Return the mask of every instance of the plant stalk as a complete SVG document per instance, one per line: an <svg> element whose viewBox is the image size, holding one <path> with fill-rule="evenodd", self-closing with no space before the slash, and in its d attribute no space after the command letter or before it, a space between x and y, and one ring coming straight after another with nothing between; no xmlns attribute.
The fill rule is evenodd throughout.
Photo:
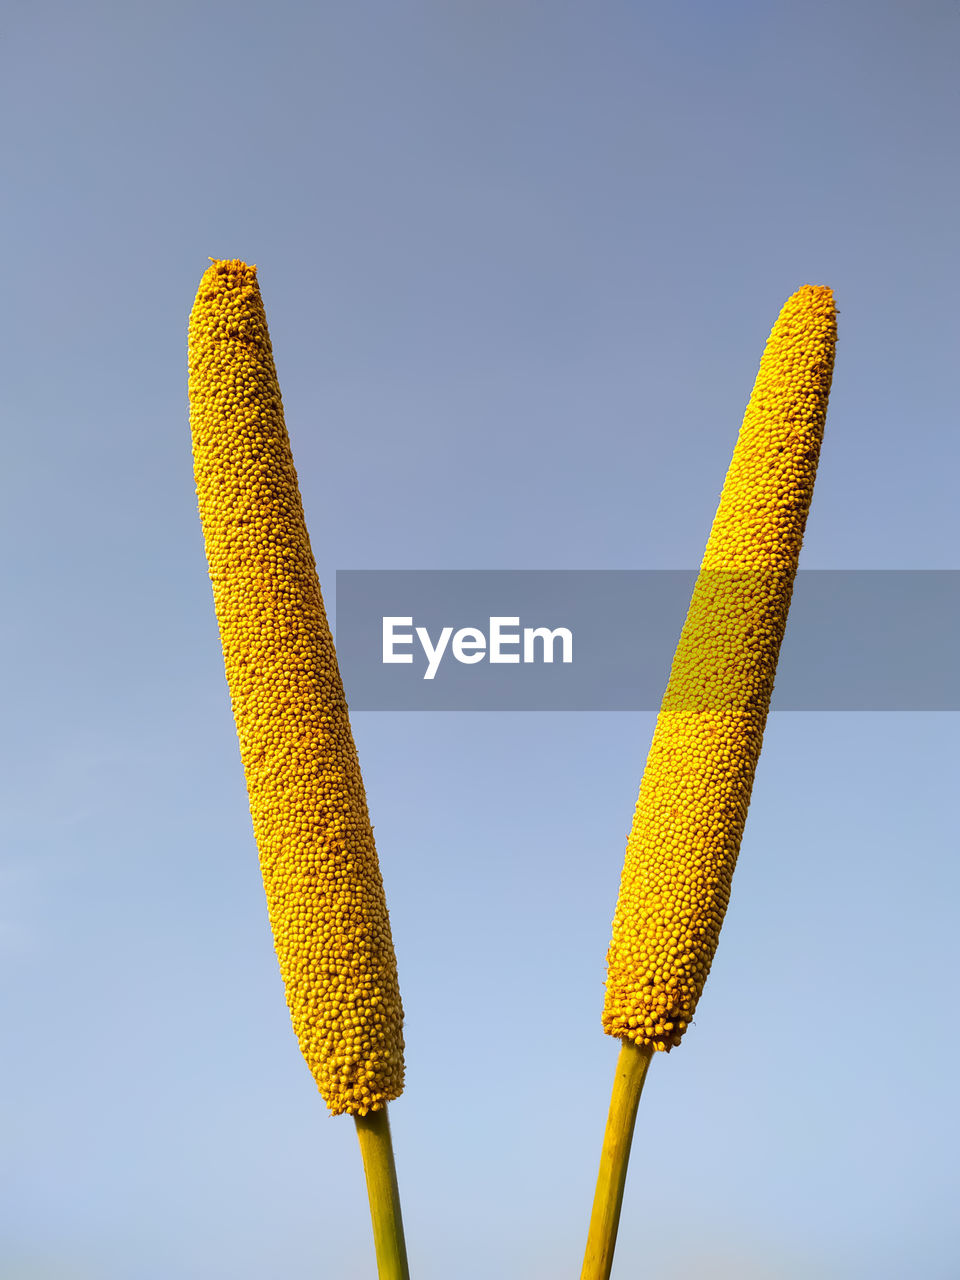
<svg viewBox="0 0 960 1280"><path fill-rule="evenodd" d="M379 1280L409 1280L409 1275L397 1178L386 1103L381 1110L369 1112L366 1116L354 1115L366 1178L374 1238Z"/></svg>
<svg viewBox="0 0 960 1280"><path fill-rule="evenodd" d="M590 1223L581 1280L609 1280L613 1261L628 1163L638 1105L652 1053L649 1046L640 1047L625 1039L621 1044L604 1138L595 1196Z"/></svg>

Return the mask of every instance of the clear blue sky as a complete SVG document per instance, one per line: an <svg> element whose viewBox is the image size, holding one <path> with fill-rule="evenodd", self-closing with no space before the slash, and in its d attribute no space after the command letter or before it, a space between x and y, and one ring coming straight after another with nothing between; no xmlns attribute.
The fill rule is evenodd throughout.
<svg viewBox="0 0 960 1280"><path fill-rule="evenodd" d="M323 3L8 3L0 28L0 116L4 121L4 661L2 923L3 1027L1 1280L364 1280L375 1273L359 1153L351 1121L327 1115L290 1030L266 914L195 507L186 402L186 319L209 256L257 262L318 570L331 608L337 568L692 568L698 563L766 336L784 300L803 283L831 285L841 313L833 396L802 565L808 568L957 568L957 254L960 10L955 0L541 4L520 0ZM721 945L695 1023L679 1049L653 1061L638 1121L614 1280L954 1280L960 1273L956 1202L956 714L779 714L771 717ZM605 948L653 714L364 714L353 719L388 895L407 1019L407 1091L390 1109L415 1280L549 1280L578 1274L617 1046L600 1031Z"/></svg>

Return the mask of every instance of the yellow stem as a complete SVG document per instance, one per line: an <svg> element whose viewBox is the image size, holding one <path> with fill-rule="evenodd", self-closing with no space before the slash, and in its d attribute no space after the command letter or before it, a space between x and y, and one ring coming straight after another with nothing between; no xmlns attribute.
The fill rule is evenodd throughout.
<svg viewBox="0 0 960 1280"><path fill-rule="evenodd" d="M379 1280L409 1280L409 1275L402 1221L398 1184L386 1105L382 1109L370 1112L365 1116L354 1116L365 1171L374 1237Z"/></svg>
<svg viewBox="0 0 960 1280"><path fill-rule="evenodd" d="M640 1047L625 1039L621 1044L604 1138L595 1196L591 1218L581 1280L609 1280L612 1266L627 1170L638 1104L652 1053L649 1046Z"/></svg>

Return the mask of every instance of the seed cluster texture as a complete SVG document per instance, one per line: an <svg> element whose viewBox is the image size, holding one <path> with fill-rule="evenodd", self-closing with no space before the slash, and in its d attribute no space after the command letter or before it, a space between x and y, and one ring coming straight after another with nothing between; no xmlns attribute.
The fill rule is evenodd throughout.
<svg viewBox="0 0 960 1280"><path fill-rule="evenodd" d="M690 1023L714 957L744 827L820 451L835 354L836 312L831 289L805 285L787 301L770 335L725 482L655 728L629 837L609 951L603 1027L608 1034L661 1051L677 1046Z"/></svg>
<svg viewBox="0 0 960 1280"><path fill-rule="evenodd" d="M189 323L189 388L196 486L211 581L272 929L292 1020L303 1053L331 1112L366 1115L400 1095L403 1085L402 1010L391 931L367 804L334 648L307 533L256 269L240 261L215 261L202 278Z"/></svg>

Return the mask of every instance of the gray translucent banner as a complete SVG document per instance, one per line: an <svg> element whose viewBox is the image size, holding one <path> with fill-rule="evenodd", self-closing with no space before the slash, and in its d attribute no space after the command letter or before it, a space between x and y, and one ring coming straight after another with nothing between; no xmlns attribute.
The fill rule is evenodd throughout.
<svg viewBox="0 0 960 1280"><path fill-rule="evenodd" d="M694 570L409 571L354 570L336 573L336 646L348 701L352 710L604 710L653 711L659 708L697 575ZM797 574L770 708L782 711L954 711L960 709L957 655L960 635L960 570L809 570ZM725 584L755 597L757 588L777 591L775 580Z"/></svg>

